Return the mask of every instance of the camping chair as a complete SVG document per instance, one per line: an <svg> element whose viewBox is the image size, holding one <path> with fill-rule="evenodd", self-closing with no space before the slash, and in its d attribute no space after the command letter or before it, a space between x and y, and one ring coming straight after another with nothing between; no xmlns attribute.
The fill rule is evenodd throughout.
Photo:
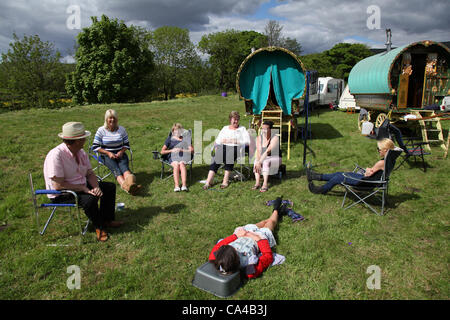
<svg viewBox="0 0 450 320"><path fill-rule="evenodd" d="M389 179L390 175L394 168L396 160L402 152L401 148L396 148L393 150L389 150L385 158L384 169L383 174L380 180L376 181L352 178L344 173L345 180L341 184L346 189L343 201L341 207L344 207L345 201L349 192L358 198L358 201L344 208L344 210L348 209L359 203L363 203L375 213L378 215L383 215L385 205L387 202ZM379 213L365 200L377 194L381 191L381 210ZM347 179L355 180L359 181L357 185L352 185L348 184ZM357 165L353 172L358 172L363 169Z"/></svg>
<svg viewBox="0 0 450 320"><path fill-rule="evenodd" d="M88 151L90 156L96 161L96 165L93 169L99 181L103 181L113 173L109 168L105 165L104 160L105 155L103 155L98 152L93 150L93 147L90 143ZM129 159L131 170L132 172L133 170L133 153L131 148L128 149L128 150L130 154Z"/></svg>
<svg viewBox="0 0 450 320"><path fill-rule="evenodd" d="M168 155L163 155L158 151L152 151L154 160L159 160L161 163L161 171L160 178L163 179L167 179L173 176L173 169L168 160ZM191 155L191 160L187 162L188 172L190 185L192 182L192 167L194 154ZM165 166L169 166L167 172L171 174L164 178L165 170ZM183 136L193 137L192 136L192 131L188 129L188 133ZM168 135L169 139L172 135L172 131L170 131Z"/></svg>
<svg viewBox="0 0 450 320"><path fill-rule="evenodd" d="M31 194L33 205L35 218L37 227L40 235L44 235L46 231L58 208L68 208L71 214L71 208L75 208L77 217L77 221L74 220L72 215L70 214L72 220L76 225L76 229L80 228L82 237L84 236L89 226L90 220L88 219L84 228L81 225L80 214L80 210L78 204L78 199L77 195L74 191L68 190L53 190L41 189L35 190L33 184L32 175L30 172L29 178ZM42 195L47 195L49 194L61 195L64 194L72 194L74 197L74 203L44 203L38 204L37 196ZM42 230L39 221L39 210L43 208L48 208L52 210L52 211L44 226Z"/></svg>
<svg viewBox="0 0 450 320"><path fill-rule="evenodd" d="M422 141L418 138L413 137L409 137L405 139L407 140L406 146L408 153L404 155L402 162L400 163L396 169L402 165L405 161L409 160L410 157L414 157L414 162L417 163L417 158L419 158L422 162L422 166L425 173L426 171L426 163L424 157L426 155L430 155L431 153L427 151L424 150L424 145L426 145L430 143Z"/></svg>

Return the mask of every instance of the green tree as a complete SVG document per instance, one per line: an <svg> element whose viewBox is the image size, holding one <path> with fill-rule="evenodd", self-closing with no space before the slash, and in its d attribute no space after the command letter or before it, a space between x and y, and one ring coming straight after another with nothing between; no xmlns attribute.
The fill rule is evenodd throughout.
<svg viewBox="0 0 450 320"><path fill-rule="evenodd" d="M338 43L332 48L321 53L317 53L303 56L300 59L308 70L317 70L320 77L324 77L329 76L343 79L347 81L350 72L354 65L361 60L373 54L368 47L363 44Z"/></svg>
<svg viewBox="0 0 450 320"><path fill-rule="evenodd" d="M222 90L226 90L235 89L236 74L240 65L245 58L250 54L252 49L257 49L263 47L267 42L266 36L253 31L245 31L227 30L223 32L219 32L203 36L199 44L199 49L204 53L209 55L209 62L214 72L217 87Z"/></svg>
<svg viewBox="0 0 450 320"><path fill-rule="evenodd" d="M90 103L103 103L137 101L148 95L151 85L151 73L154 67L153 60L153 55L149 49L149 44L146 38L145 30L133 26L127 27L124 22L109 18L103 14L100 21L95 17L91 17L92 25L82 30L77 37L77 48L75 56L76 62L76 70L67 77L66 86L68 93L72 95L75 102L80 103L86 101Z"/></svg>
<svg viewBox="0 0 450 320"><path fill-rule="evenodd" d="M283 42L281 46L286 49L287 49L292 52L298 56L300 55L302 51L302 47L300 43L294 38L290 38L288 37L283 39Z"/></svg>
<svg viewBox="0 0 450 320"><path fill-rule="evenodd" d="M2 54L0 85L4 90L9 100L19 102L20 107L46 107L51 105L50 100L55 100L65 93L64 86L64 67L60 62L61 54L55 49L53 44L41 41L38 35L30 36L24 35L23 39L19 39L17 35L13 34L14 42L10 43L10 48L6 54Z"/></svg>
<svg viewBox="0 0 450 320"><path fill-rule="evenodd" d="M150 46L154 54L156 69L155 76L158 92L163 92L165 100L174 97L178 90L180 90L183 77L189 76L190 72L194 70L195 66L200 63L200 59L195 50L195 46L191 43L188 29L183 29L172 26L163 26L149 33L149 38Z"/></svg>

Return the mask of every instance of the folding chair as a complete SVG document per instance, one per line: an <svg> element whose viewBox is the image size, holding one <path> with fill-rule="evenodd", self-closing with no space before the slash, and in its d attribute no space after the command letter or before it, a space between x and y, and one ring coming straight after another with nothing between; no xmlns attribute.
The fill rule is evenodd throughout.
<svg viewBox="0 0 450 320"><path fill-rule="evenodd" d="M409 160L410 157L414 157L414 162L417 163L417 158L419 157L422 162L422 166L425 173L426 171L426 163L424 157L426 155L431 155L431 153L427 151L425 151L423 146L429 144L429 142L425 142L420 140L420 139L412 137L408 137L406 145L408 152L403 158L403 161L400 163L396 169L402 165L405 161Z"/></svg>
<svg viewBox="0 0 450 320"><path fill-rule="evenodd" d="M31 194L33 205L35 218L37 227L40 235L44 235L46 231L58 208L68 208L70 213L71 213L71 208L75 208L76 211L77 221L74 220L72 214L70 214L72 220L76 224L76 228L81 230L80 234L84 236L89 226L90 220L88 219L84 228L82 227L81 222L77 195L74 191L68 190L53 190L41 189L35 190L33 184L32 175L30 172L29 177ZM70 194L74 196L74 203L44 203L38 204L37 196L42 195L49 195L47 194L61 195L66 194ZM42 230L39 221L39 210L43 208L47 208L52 210L50 215L45 224Z"/></svg>
<svg viewBox="0 0 450 320"><path fill-rule="evenodd" d="M171 165L168 160L168 155L163 155L158 151L152 151L154 160L159 160L161 163L161 171L160 178L163 179L167 179L173 176L173 169ZM186 163L188 167L189 182L192 183L192 166L193 162L194 154L191 155L191 160ZM166 171L171 174L166 177L164 177L165 171L165 166L168 166L169 169ZM192 131L188 129L188 133L189 137L192 137ZM172 132L170 131L168 135L168 139L172 136Z"/></svg>
<svg viewBox="0 0 450 320"><path fill-rule="evenodd" d="M89 154L96 162L97 163L93 170L96 174L98 180L102 181L104 180L112 174L112 171L105 165L104 160L105 155L101 154L98 152L93 150L93 147L90 143L88 150ZM132 171L134 170L133 165L133 153L131 148L128 149L128 150L130 154L129 158L130 166Z"/></svg>
<svg viewBox="0 0 450 320"><path fill-rule="evenodd" d="M376 181L352 178L344 173L345 180L341 184L346 189L343 201L341 207L344 207L345 201L349 192L355 196L359 200L344 208L344 210L348 209L361 202L378 215L383 215L385 205L387 202L389 179L390 175L394 168L396 160L403 150L399 148L395 148L394 150L389 150L385 158L385 162L383 174L380 180ZM378 194L380 191L381 195L381 211L379 212L374 209L366 200ZM348 184L349 180L357 180L359 184L355 185ZM353 172L356 172L360 170L365 170L358 166L357 165Z"/></svg>

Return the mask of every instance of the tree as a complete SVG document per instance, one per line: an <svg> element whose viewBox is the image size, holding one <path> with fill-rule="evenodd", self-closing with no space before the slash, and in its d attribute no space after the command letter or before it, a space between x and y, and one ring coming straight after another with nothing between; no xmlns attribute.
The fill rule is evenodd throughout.
<svg viewBox="0 0 450 320"><path fill-rule="evenodd" d="M251 52L252 48L257 49L263 47L267 42L266 36L253 31L245 31L227 30L223 32L219 32L203 36L199 44L199 49L204 53L210 55L209 62L213 70L216 81L216 85L222 90L235 89L236 74L240 65L243 61Z"/></svg>
<svg viewBox="0 0 450 320"><path fill-rule="evenodd" d="M268 46L274 46L281 47L287 49L297 55L300 55L302 51L302 47L300 43L294 38L284 37L282 31L283 27L278 22L274 20L270 20L265 27L264 33L267 37L267 42Z"/></svg>
<svg viewBox="0 0 450 320"><path fill-rule="evenodd" d="M265 27L264 32L264 33L267 37L267 42L268 46L277 46L281 47L283 45L284 41L282 36L282 32L283 26L281 26L278 22L274 20L270 20Z"/></svg>
<svg viewBox="0 0 450 320"><path fill-rule="evenodd" d="M182 80L189 72L189 70L200 63L200 59L195 50L195 47L190 40L188 29L183 29L172 26L165 26L157 29L149 34L150 47L154 53L156 68L155 77L158 84L158 91L163 92L166 100L175 96L178 87Z"/></svg>
<svg viewBox="0 0 450 320"><path fill-rule="evenodd" d="M66 86L68 93L72 95L75 102L103 103L137 101L148 95L151 84L150 77L154 67L152 54L143 29L133 26L127 27L124 22L116 19L111 20L103 14L100 21L95 17L91 17L92 25L82 30L77 37L78 47L75 54L76 64L76 70L67 77Z"/></svg>
<svg viewBox="0 0 450 320"><path fill-rule="evenodd" d="M335 45L332 49L325 51L324 53L328 58L330 62L335 68L335 77L344 79L347 81L350 72L354 65L361 60L373 54L370 50L366 45L362 44L339 43Z"/></svg>
<svg viewBox="0 0 450 320"><path fill-rule="evenodd" d="M324 77L328 76L343 79L347 81L350 72L354 65L361 60L373 54L365 45L360 44L339 43L332 48L321 53L317 53L303 56L300 59L308 70L317 70L320 77Z"/></svg>
<svg viewBox="0 0 450 320"><path fill-rule="evenodd" d="M59 97L64 93L64 67L60 62L61 54L55 49L53 44L41 41L38 35L30 36L24 35L23 39L19 39L17 35L13 33L14 42L10 43L10 48L6 54L2 54L1 74L0 81L0 87L5 88L7 93L12 101L20 101L20 107L45 107L50 106L50 101Z"/></svg>
<svg viewBox="0 0 450 320"><path fill-rule="evenodd" d="M294 38L292 38L286 37L281 45L281 47L282 47L292 52L298 56L300 55L302 51L302 47L300 43Z"/></svg>

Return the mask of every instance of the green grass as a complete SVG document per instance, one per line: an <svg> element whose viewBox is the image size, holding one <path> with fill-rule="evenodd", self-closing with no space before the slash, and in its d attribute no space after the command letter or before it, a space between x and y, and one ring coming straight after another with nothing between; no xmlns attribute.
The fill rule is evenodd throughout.
<svg viewBox="0 0 450 320"><path fill-rule="evenodd" d="M308 190L302 164L303 146L299 141L291 144L291 160L283 159L288 172L281 184L274 182L268 192L264 194L250 190L253 181L232 184L223 191L203 191L198 181L206 178L209 164L194 165L193 180L189 193L173 193L173 179L160 181L160 163L152 159L152 150L159 150L172 124L178 122L193 130L195 120L203 122L203 132L210 128L220 129L226 124L230 110L237 110L244 114L244 103L234 95L227 98L207 96L152 103L80 106L56 110L27 110L0 114L2 141L0 148L0 224L6 221L7 227L0 231L0 299L218 299L190 285L196 269L206 261L210 250L217 240L231 234L236 226L259 221L268 217L271 211L264 203L280 195L294 201L294 210L307 218L296 224L285 218L280 224L276 234L278 245L275 251L287 257L284 264L270 268L258 279L249 281L231 298L243 299L449 299L449 258L448 249L450 205L448 201L449 159L442 159L444 151L436 147L427 159L429 167L425 174L420 166L406 164L392 174L390 186L390 204L385 216L377 216L363 206L356 206L344 212L341 208L342 188L327 196L311 194ZM116 201L126 203L126 209L117 216L127 224L123 227L112 231L108 242L98 244L92 231L88 232L82 245L70 225L70 218L60 214L43 237L38 234L32 216L32 206L27 175L30 171L38 188L44 188L42 168L46 153L60 142L57 136L66 121L82 121L93 134L102 123L105 111L110 108L118 110L119 123L128 129L134 157L134 170L144 190L141 195L133 197L118 189ZM314 114L311 118L314 139L308 143L312 151L307 155L318 172L352 170L355 162L364 166L373 165L377 156L375 142L360 135L357 129L357 115L322 110L320 117ZM371 264L381 267L381 290L369 290L366 285L367 269ZM69 290L66 285L69 265L78 265L81 270L81 290ZM249 118L242 116L240 123L247 126ZM450 124L443 122L447 132Z"/></svg>

